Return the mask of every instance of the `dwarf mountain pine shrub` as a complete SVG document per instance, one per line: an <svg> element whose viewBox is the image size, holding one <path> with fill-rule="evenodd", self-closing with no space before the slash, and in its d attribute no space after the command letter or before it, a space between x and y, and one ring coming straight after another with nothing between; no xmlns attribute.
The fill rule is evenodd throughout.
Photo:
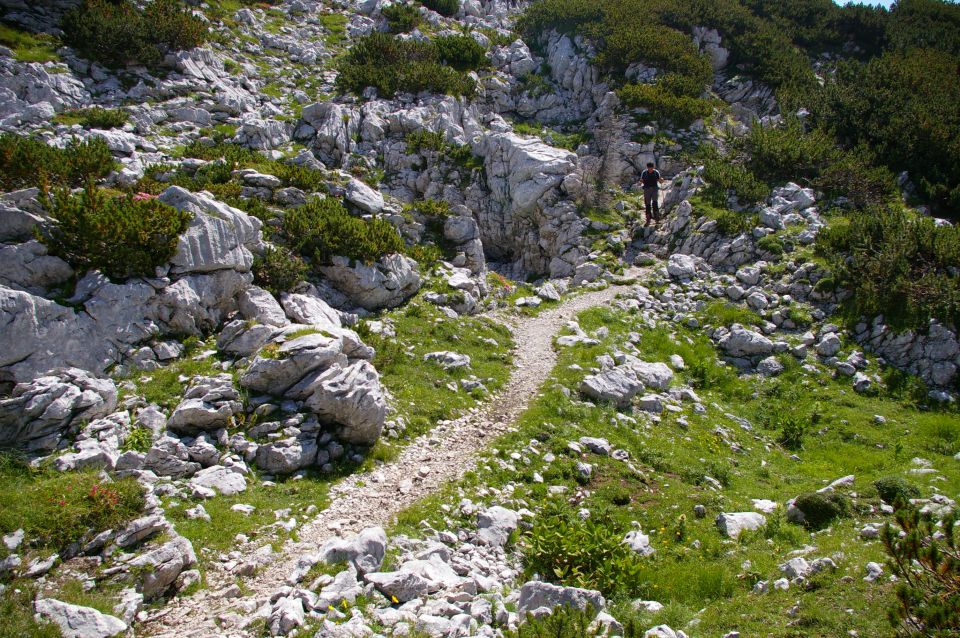
<svg viewBox="0 0 960 638"><path fill-rule="evenodd" d="M898 501L907 501L920 497L920 491L918 487L910 483L901 477L889 476L875 480L874 485L881 499L888 504L892 504Z"/></svg>
<svg viewBox="0 0 960 638"><path fill-rule="evenodd" d="M111 109L100 107L88 107L64 112L56 117L56 121L65 124L79 124L86 128L105 129L120 128L128 121L129 117L127 112L122 109Z"/></svg>
<svg viewBox="0 0 960 638"><path fill-rule="evenodd" d="M390 33L406 33L411 31L417 27L421 21L421 16L417 6L413 5L399 4L382 7L381 13L387 21Z"/></svg>
<svg viewBox="0 0 960 638"><path fill-rule="evenodd" d="M115 281L137 276L152 277L157 267L167 263L176 251L180 234L186 229L192 217L190 213L180 211L153 198L131 195L111 196L89 182L84 191L76 196L64 189L44 196L44 203L53 221L39 236L51 253L65 260L80 273L96 268Z"/></svg>
<svg viewBox="0 0 960 638"><path fill-rule="evenodd" d="M815 530L822 529L838 518L848 516L850 512L850 506L849 499L844 495L834 492L827 493L810 492L801 494L795 499L794 504L804 515L804 524L808 527Z"/></svg>
<svg viewBox="0 0 960 638"><path fill-rule="evenodd" d="M276 295L290 290L305 278L308 269L302 259L284 246L268 246L265 250L263 255L255 257L252 269L255 283L261 287Z"/></svg>
<svg viewBox="0 0 960 638"><path fill-rule="evenodd" d="M103 139L96 137L85 140L73 139L62 149L48 145L43 140L9 133L0 135L0 189L7 191L22 188L40 186L45 183L56 186L78 186L89 180L104 177L113 170L115 163L108 147Z"/></svg>
<svg viewBox="0 0 960 638"><path fill-rule="evenodd" d="M422 0L422 4L429 9L447 17L452 17L460 10L460 0Z"/></svg>
<svg viewBox="0 0 960 638"><path fill-rule="evenodd" d="M889 611L890 622L897 629L897 635L906 638L944 638L956 636L960 621L960 533L956 530L956 513L948 515L939 527L930 514L921 514L915 506L898 509L895 516L900 533L887 523L881 535L886 550L890 558L889 563L898 580L896 587L896 603Z"/></svg>
<svg viewBox="0 0 960 638"><path fill-rule="evenodd" d="M350 215L341 202L331 198L312 200L288 213L283 220L281 235L286 244L295 252L311 260L314 267L328 265L333 256L344 256L354 260L371 263L388 254L404 252L405 244L394 226L383 219L364 220Z"/></svg>
<svg viewBox="0 0 960 638"><path fill-rule="evenodd" d="M61 21L64 41L84 57L112 67L119 67L132 64L154 67L159 66L167 52L197 47L206 40L207 25L176 0L152 0L142 9L130 0L84 0L64 15Z"/></svg>
<svg viewBox="0 0 960 638"><path fill-rule="evenodd" d="M368 87L374 87L382 97L391 97L399 91L414 93L425 91L454 95L471 95L475 90L475 83L463 73L443 64L436 46L431 42L404 41L387 34L375 33L357 41L339 62L338 89L360 95Z"/></svg>

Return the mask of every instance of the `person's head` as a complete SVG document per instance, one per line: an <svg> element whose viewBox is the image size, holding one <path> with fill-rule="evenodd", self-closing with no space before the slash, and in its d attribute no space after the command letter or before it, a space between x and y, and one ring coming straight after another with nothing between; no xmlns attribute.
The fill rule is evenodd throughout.
<svg viewBox="0 0 960 638"><path fill-rule="evenodd" d="M653 170L655 166L656 165L652 162L648 162L646 165L647 169L649 170Z"/></svg>

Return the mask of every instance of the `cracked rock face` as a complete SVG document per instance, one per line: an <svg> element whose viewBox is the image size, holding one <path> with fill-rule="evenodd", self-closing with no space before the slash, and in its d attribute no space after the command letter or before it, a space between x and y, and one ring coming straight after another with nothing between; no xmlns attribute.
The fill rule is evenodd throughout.
<svg viewBox="0 0 960 638"><path fill-rule="evenodd" d="M40 377L29 383L16 385L10 398L0 400L0 447L13 447L32 453L49 453L59 448L69 434L74 433L85 423L110 414L117 405L117 391L113 381L94 378L85 371L74 368L53 370L49 375Z"/></svg>

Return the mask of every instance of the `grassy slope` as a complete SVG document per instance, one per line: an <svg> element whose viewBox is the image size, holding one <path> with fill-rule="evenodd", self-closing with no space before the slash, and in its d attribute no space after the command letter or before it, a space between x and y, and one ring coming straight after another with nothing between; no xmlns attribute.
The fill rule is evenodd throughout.
<svg viewBox="0 0 960 638"><path fill-rule="evenodd" d="M960 417L955 413L922 412L905 405L901 397L856 395L847 382L809 375L795 364L777 380L741 379L717 363L714 347L705 337L678 327L644 331L635 316L596 308L581 315L580 322L587 331L606 325L612 333L600 346L567 348L543 393L520 420L518 431L502 438L481 470L402 514L394 530L415 533L422 518L442 525L441 501L453 504L463 495L484 502L476 493L478 486L516 486L510 504L538 509L553 498L547 495L548 485L568 485L571 494L583 489L570 509L588 508L620 537L637 520L658 550L653 558L642 561L638 576L623 580L612 593L616 615L628 617L626 601L635 598L658 600L668 607L648 623L666 622L695 636L717 636L734 629L752 636L839 636L854 628L863 636L891 635L884 613L892 599L890 583L864 583L864 563L885 560L880 541L860 541L858 532L863 523L884 521L882 516L867 513L835 522L829 530L814 534L773 515L764 531L745 535L737 542L722 539L712 523L717 512L752 510L751 498L768 498L781 502L847 474L855 474L860 508L880 505L871 481L886 475L904 476L919 486L926 497L938 490L954 497L960 487L960 469L951 455L960 450ZM580 403L575 391L584 373L568 366L593 367L595 356L612 351L630 329L643 333L638 347L648 360L663 361L674 352L683 356L688 368L674 384L691 379L709 411L701 417L684 404L682 415L665 412L660 423L622 425L613 408ZM816 547L807 557L833 556L839 572L813 577L811 589L756 595L749 593L756 580L780 578L778 565L804 544ZM605 436L616 447L627 450L644 476L635 475L621 462L591 454L577 455L566 449L567 442L583 436ZM798 461L776 444L778 424L790 413L815 422L806 433ZM941 479L905 474L916 455L932 461ZM595 464L592 479L579 487L574 466L579 459ZM559 458L547 467L527 446L537 438L541 452L551 451ZM716 433L719 426L746 451L737 454ZM721 491L713 491L703 479L706 474L726 484ZM696 503L707 506L707 517L698 521L691 511ZM516 451L531 459L530 465L510 462L509 454ZM685 537L679 542L675 536L680 515L685 515ZM726 414L747 418L754 427L748 432ZM546 482L534 483L534 472L541 472ZM886 424L874 423L874 414L886 417ZM799 604L793 618L786 612ZM562 389L574 390L571 400Z"/></svg>

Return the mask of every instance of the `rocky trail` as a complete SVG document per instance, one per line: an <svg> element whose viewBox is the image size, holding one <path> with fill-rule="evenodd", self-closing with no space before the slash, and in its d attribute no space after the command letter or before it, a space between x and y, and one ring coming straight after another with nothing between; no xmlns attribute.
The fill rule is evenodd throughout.
<svg viewBox="0 0 960 638"><path fill-rule="evenodd" d="M612 285L601 290L586 292L533 316L508 316L501 311L495 316L510 326L514 336L513 369L507 385L485 403L458 419L437 427L409 444L395 461L380 467L372 473L348 477L331 488L331 505L299 530L299 542L286 546L269 565L244 583L250 598L259 602L283 586L301 557L317 550L332 538L353 533L372 526L387 526L397 513L472 469L479 454L491 439L507 431L523 412L557 362L552 340L561 329L581 311L607 303L629 287L625 285ZM233 575L222 572L207 573L208 587L194 596L175 599L152 615L142 626L142 634L166 638L215 635L217 617L238 603L224 595L224 589L233 584ZM626 277L637 278L651 269L630 270Z"/></svg>

